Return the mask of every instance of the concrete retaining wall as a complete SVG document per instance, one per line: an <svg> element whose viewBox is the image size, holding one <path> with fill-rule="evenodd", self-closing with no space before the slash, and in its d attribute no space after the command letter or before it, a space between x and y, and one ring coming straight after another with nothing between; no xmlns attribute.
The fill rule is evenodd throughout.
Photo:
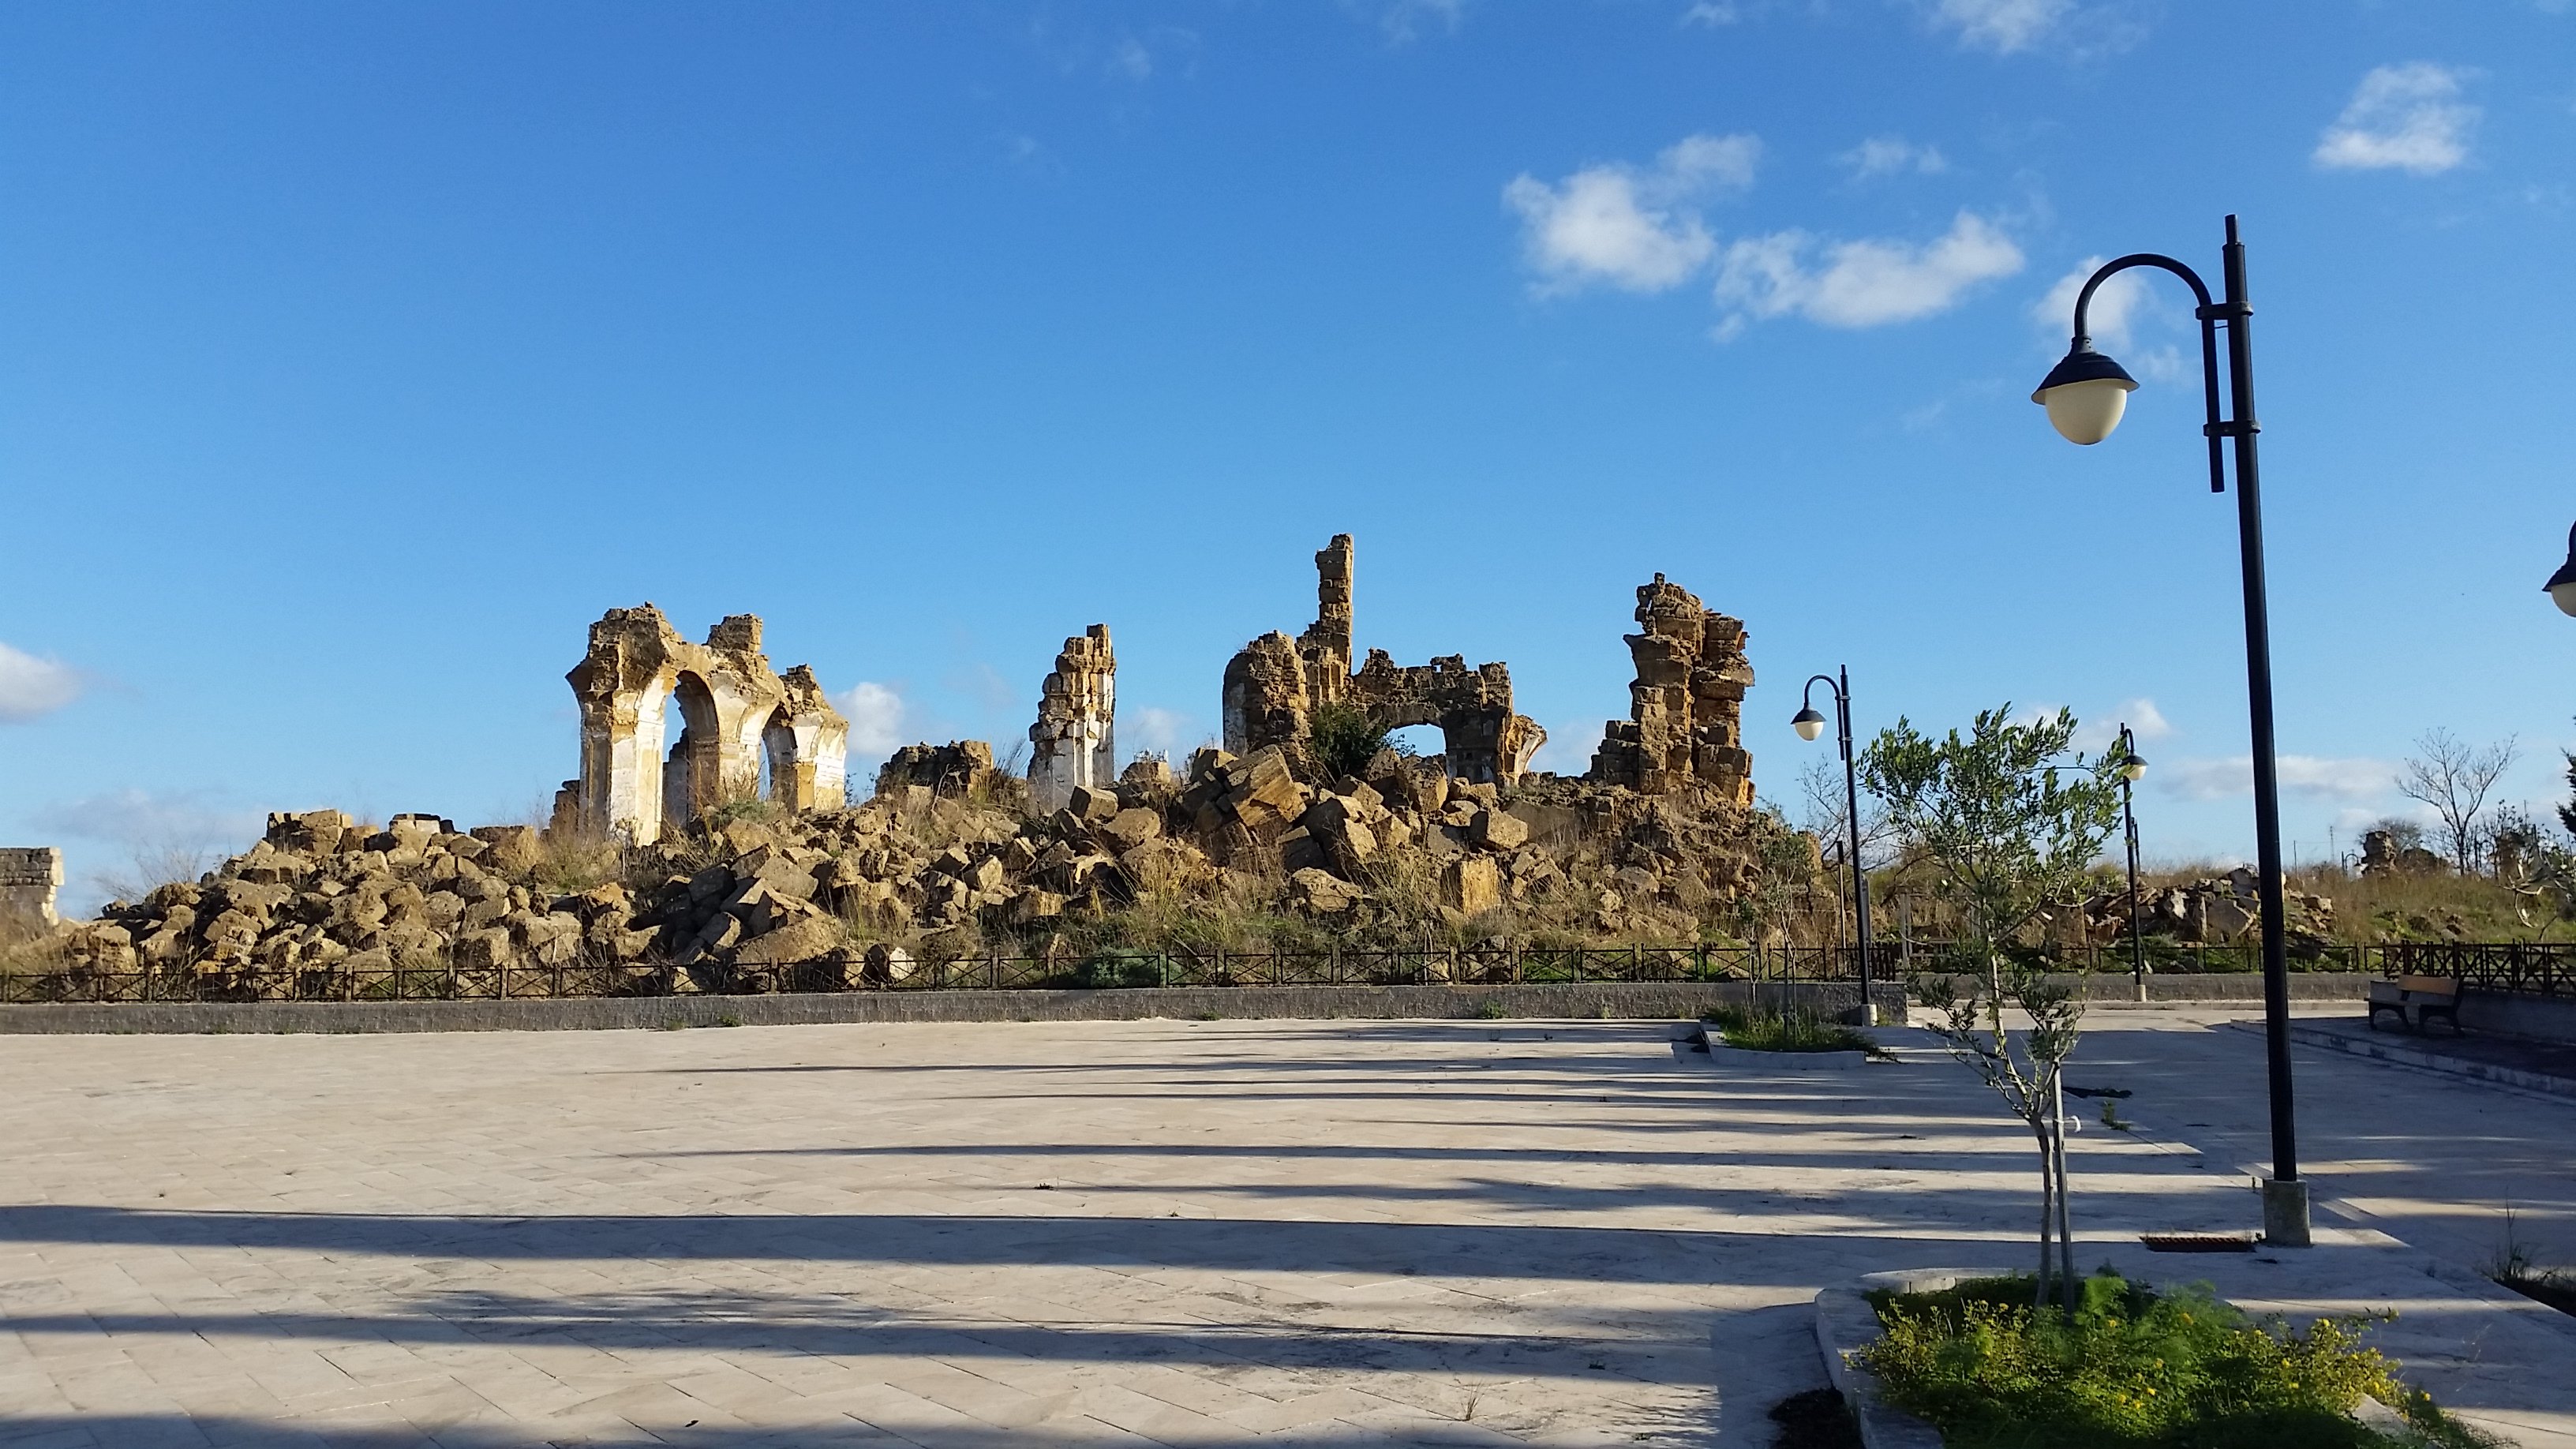
<svg viewBox="0 0 2576 1449"><path fill-rule="evenodd" d="M1472 1019L1486 1016L1689 1021L1721 1003L1743 1003L1756 994L1747 983L1583 983L1482 986L1147 988L1092 991L1048 990L883 991L833 994L327 1003L139 1003L0 1006L0 1034L241 1033L656 1029L684 1026L1176 1018L1307 1019ZM2260 978L2250 976L2150 977L2153 1002L2259 1001ZM1769 1004L1786 993L1820 1009L1839 1010L1857 1001L1856 987L1835 983L1761 984L1758 997ZM2368 977L2311 975L2292 977L2293 994L2302 999L2359 999ZM2104 1007L2127 1003L2131 982L2122 978L2094 978L2088 985ZM1873 992L1884 1018L1903 1005L1900 988L1882 982Z"/></svg>
<svg viewBox="0 0 2576 1449"><path fill-rule="evenodd" d="M2519 993L2491 992L2472 989L2462 994L2458 1009L2458 1024L2465 1030L2564 1043L2576 1043L2576 1000Z"/></svg>

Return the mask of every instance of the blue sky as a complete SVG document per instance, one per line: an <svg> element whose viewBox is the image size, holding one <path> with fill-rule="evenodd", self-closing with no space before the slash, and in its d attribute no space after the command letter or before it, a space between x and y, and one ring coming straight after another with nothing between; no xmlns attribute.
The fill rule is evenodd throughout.
<svg viewBox="0 0 2576 1449"><path fill-rule="evenodd" d="M16 5L0 28L0 843L61 843L90 892L139 848L242 842L271 807L523 819L576 764L568 670L602 610L651 599L695 638L722 613L762 613L776 663L811 662L872 756L911 738L1021 740L1060 641L1106 621L1121 657L1122 744L1188 748L1214 732L1221 667L1249 637L1312 617L1312 550L1357 534L1359 635L1399 658L1506 659L1556 769L1577 770L1625 698L1632 589L1659 570L1748 622L1759 676L1747 719L1761 789L1797 800L1797 681L1847 662L1863 724L1951 724L2004 699L2153 724L2141 821L2154 857L2250 850L2233 503L2205 492L2185 297L2162 279L2113 302L2099 333L2145 382L2116 438L2081 451L2054 436L2026 395L2063 346L2065 280L2090 257L2163 249L2215 274L2221 215L2241 213L2251 259L2289 833L2307 858L2392 808L2390 767L2428 727L2525 745L2509 794L2546 803L2576 728L2576 628L2539 593L2576 516L2566 433L2576 205L2576 15L2563 3L2084 4L2084 0L1028 5Z"/></svg>

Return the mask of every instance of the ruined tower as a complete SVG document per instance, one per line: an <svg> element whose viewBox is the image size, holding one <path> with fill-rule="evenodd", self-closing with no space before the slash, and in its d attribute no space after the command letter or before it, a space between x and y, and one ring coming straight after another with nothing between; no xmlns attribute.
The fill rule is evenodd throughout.
<svg viewBox="0 0 2576 1449"><path fill-rule="evenodd" d="M1032 749L1028 778L1032 805L1041 812L1050 812L1065 805L1077 787L1109 788L1117 778L1114 736L1115 658L1106 624L1094 624L1081 636L1067 639L1053 670L1043 682L1038 718L1029 731Z"/></svg>
<svg viewBox="0 0 2576 1449"><path fill-rule="evenodd" d="M1221 705L1226 749L1237 754L1304 738L1312 711L1328 703L1348 704L1385 730L1432 723L1442 728L1447 771L1471 781L1509 783L1519 778L1546 735L1536 722L1515 713L1507 664L1487 663L1470 670L1459 655L1441 656L1421 666L1396 666L1386 651L1371 649L1355 670L1354 538L1344 533L1315 555L1318 578L1318 618L1294 641L1280 631L1253 640L1226 667Z"/></svg>
<svg viewBox="0 0 2576 1449"><path fill-rule="evenodd" d="M1658 574L1638 590L1635 616L1643 632L1624 636L1635 664L1630 720L1608 722L1589 778L1654 794L1671 793L1695 784L1706 786L1725 802L1748 809L1753 798L1749 753L1742 748L1740 705L1755 676L1745 653L1746 634L1742 621L1705 608L1701 600Z"/></svg>

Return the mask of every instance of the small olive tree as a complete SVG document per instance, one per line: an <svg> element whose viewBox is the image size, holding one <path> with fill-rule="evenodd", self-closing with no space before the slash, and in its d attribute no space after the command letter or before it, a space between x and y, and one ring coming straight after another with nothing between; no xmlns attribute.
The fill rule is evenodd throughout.
<svg viewBox="0 0 2576 1449"><path fill-rule="evenodd" d="M2018 946L2042 908L2080 895L2088 869L2120 817L2118 780L2107 757L2088 764L2070 749L2077 722L2068 710L2031 723L2014 723L2010 704L1978 714L1966 738L1954 729L1939 741L1920 734L1904 718L1870 744L1859 766L1867 788L1884 802L1915 863L1931 877L1931 890L1950 907L1979 984L1963 997L1949 969L1920 974L1910 984L1918 1001L1939 1014L1930 1028L2032 1128L2043 1160L2038 1302L2048 1303L2054 1286L2071 1311L2076 1288L2065 1165L2062 1069L2079 1038L2083 997ZM2020 1009L2031 1022L2018 1055L2003 1023L2007 1005Z"/></svg>

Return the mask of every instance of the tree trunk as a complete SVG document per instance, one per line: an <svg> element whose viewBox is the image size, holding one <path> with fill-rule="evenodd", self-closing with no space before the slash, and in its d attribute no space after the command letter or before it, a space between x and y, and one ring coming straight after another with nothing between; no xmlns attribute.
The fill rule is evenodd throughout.
<svg viewBox="0 0 2576 1449"><path fill-rule="evenodd" d="M2041 1159L2042 1193L2040 1206L2039 1269L2036 1276L2034 1308L2044 1308L2050 1302L2053 1270L2052 1237L2056 1215L2055 1192L2057 1180L2052 1160L2049 1131L2041 1123L2034 1122Z"/></svg>
<svg viewBox="0 0 2576 1449"><path fill-rule="evenodd" d="M2051 1070L2051 1097L2056 1110L2052 1120L2052 1131L2057 1219L2057 1236L2061 1258L2061 1289L2070 1318L2078 1306L2078 1290L2072 1246L2069 1184L2067 1179L2062 1077L2058 1071Z"/></svg>

